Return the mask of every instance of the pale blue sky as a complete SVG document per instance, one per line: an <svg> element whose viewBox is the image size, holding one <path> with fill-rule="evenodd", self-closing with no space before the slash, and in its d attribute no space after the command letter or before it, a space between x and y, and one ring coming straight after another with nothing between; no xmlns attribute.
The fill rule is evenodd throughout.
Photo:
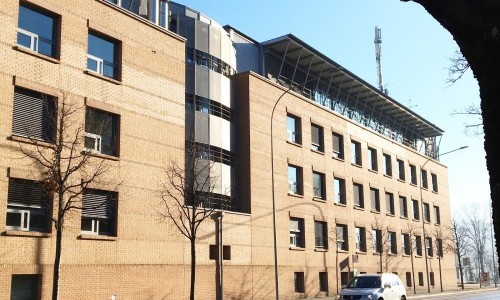
<svg viewBox="0 0 500 300"><path fill-rule="evenodd" d="M461 116L450 116L451 112L474 103L479 105L479 94L477 82L470 71L460 80L450 87L446 82L449 59L458 48L451 35L420 6L413 3L405 3L398 0L351 0L347 1L329 0L300 1L296 0L256 0L252 1L232 0L178 0L178 2L202 13L222 25L230 25L260 42L290 33L296 36L373 85L377 85L374 45L374 26L382 28L382 68L384 83L389 90L390 96L406 106L411 98L412 110L445 131L441 143L441 153L466 145L468 149L463 150L443 156L441 161L449 167L449 190L453 213L457 214L466 209L470 203L478 203L484 209L489 208L490 196L483 141L483 136L472 137L464 135L464 124L467 120ZM472 118L468 123L475 123Z"/></svg>

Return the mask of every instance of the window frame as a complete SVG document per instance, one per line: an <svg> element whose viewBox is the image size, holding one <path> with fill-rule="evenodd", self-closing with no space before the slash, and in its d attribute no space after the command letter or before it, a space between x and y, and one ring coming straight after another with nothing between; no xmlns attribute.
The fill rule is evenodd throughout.
<svg viewBox="0 0 500 300"><path fill-rule="evenodd" d="M391 177L392 177L393 174L392 169L392 158L390 154L384 153L383 152L384 164L384 175Z"/></svg>
<svg viewBox="0 0 500 300"><path fill-rule="evenodd" d="M378 162L377 151L375 148L369 147L368 148L368 166L369 170L376 172L378 172Z"/></svg>
<svg viewBox="0 0 500 300"><path fill-rule="evenodd" d="M287 113L287 141L296 144L300 145L302 144L301 123L301 118L293 114ZM293 126L293 132L291 129L290 131L290 126ZM290 123L291 121L295 122L291 125Z"/></svg>
<svg viewBox="0 0 500 300"><path fill-rule="evenodd" d="M406 179L405 174L406 176L405 169L405 162L403 160L399 159L397 159L398 171L398 179L402 181L405 181Z"/></svg>
<svg viewBox="0 0 500 300"><path fill-rule="evenodd" d="M412 199L412 219L418 221L420 221L420 212L419 201L414 199Z"/></svg>
<svg viewBox="0 0 500 300"><path fill-rule="evenodd" d="M374 253L379 254L382 252L382 231L379 229L372 229L371 237L372 241L372 248Z"/></svg>
<svg viewBox="0 0 500 300"><path fill-rule="evenodd" d="M362 158L361 147L361 143L355 140L351 140L351 163L358 166L362 166Z"/></svg>
<svg viewBox="0 0 500 300"><path fill-rule="evenodd" d="M431 221L431 216L430 207L429 203L423 202L423 218L425 222L430 223Z"/></svg>
<svg viewBox="0 0 500 300"><path fill-rule="evenodd" d="M418 174L417 173L417 169L415 165L411 164L409 164L410 172L410 182L411 184L416 186L417 184L417 178Z"/></svg>
<svg viewBox="0 0 500 300"><path fill-rule="evenodd" d="M421 187L424 189L428 189L428 180L427 171L423 169L419 170L421 171L421 183L422 181Z"/></svg>
<svg viewBox="0 0 500 300"><path fill-rule="evenodd" d="M422 250L422 237L419 235L414 235L415 248L416 256L420 256L421 257L423 253Z"/></svg>
<svg viewBox="0 0 500 300"><path fill-rule="evenodd" d="M440 211L440 207L436 205L434 205L434 209L435 223L436 225L440 225L441 223Z"/></svg>
<svg viewBox="0 0 500 300"><path fill-rule="evenodd" d="M434 193L438 193L438 183L437 176L436 174L431 172L431 176L432 190Z"/></svg>
<svg viewBox="0 0 500 300"><path fill-rule="evenodd" d="M321 126L317 124L313 123L311 123L311 150L318 152L324 153L324 148L325 150L324 143L324 128ZM314 133L313 135L314 130L318 130L318 139L317 144L314 140Z"/></svg>
<svg viewBox="0 0 500 300"><path fill-rule="evenodd" d="M335 237L336 241L337 251L349 251L348 229L348 224L336 224L336 233ZM343 232L340 236L339 232Z"/></svg>
<svg viewBox="0 0 500 300"><path fill-rule="evenodd" d="M395 207L394 198L394 194L389 192L385 192L386 206L386 210L387 214L394 216L395 214Z"/></svg>
<svg viewBox="0 0 500 300"><path fill-rule="evenodd" d="M304 293L305 291L305 283L304 272L294 272L294 289L296 293Z"/></svg>
<svg viewBox="0 0 500 300"><path fill-rule="evenodd" d="M313 186L313 198L324 200L326 200L326 189L325 182L326 184L325 174L320 172L314 171L312 172ZM316 182L316 181L315 177L319 175L319 179L320 187L315 186ZM317 195L317 191L319 187L319 195L318 193Z"/></svg>
<svg viewBox="0 0 500 300"><path fill-rule="evenodd" d="M88 29L87 50L87 55L86 53L87 60L86 71L91 73L96 74L105 78L109 78L113 80L121 81L122 71L122 42L115 38L93 29ZM109 43L113 45L113 62L109 62L105 60L105 59L94 54L90 53L90 43L91 45L90 35L105 42ZM104 65L110 65L113 71L113 77L105 74ZM89 68L89 60L96 62L96 69Z"/></svg>
<svg viewBox="0 0 500 300"><path fill-rule="evenodd" d="M387 232L388 236L388 253L393 255L397 255L398 251L397 250L397 239L396 232L390 231Z"/></svg>
<svg viewBox="0 0 500 300"><path fill-rule="evenodd" d="M329 291L328 282L328 272L319 272L319 291L322 292L327 292Z"/></svg>
<svg viewBox="0 0 500 300"><path fill-rule="evenodd" d="M407 197L399 195L400 212L400 216L404 218L408 218L408 208Z"/></svg>
<svg viewBox="0 0 500 300"><path fill-rule="evenodd" d="M14 294L15 290L19 287L24 290L20 291L25 293L25 288L28 287L30 291L31 299L40 299L41 295L41 291L42 275L40 274L11 274L11 284L10 288L11 288L10 294L11 298L9 299L17 299L16 295ZM28 286L26 280L30 281L34 285L30 287ZM22 282L16 282L20 280ZM24 276L24 280L22 280L23 278Z"/></svg>
<svg viewBox="0 0 500 300"><path fill-rule="evenodd" d="M372 187L370 187L370 196L371 206L371 210L377 212L381 212L380 199L380 194L379 189ZM375 198L372 197L375 196Z"/></svg>
<svg viewBox="0 0 500 300"><path fill-rule="evenodd" d="M332 132L332 156L335 158L343 160L345 152L344 147L344 139L343 135L340 134L335 132Z"/></svg>
<svg viewBox="0 0 500 300"><path fill-rule="evenodd" d="M90 106L86 106L85 111L85 120L84 143L84 150L99 154L107 155L115 157L119 157L120 153L120 128L121 119L120 115L107 111ZM100 125L93 124L89 118L92 111L96 117L100 116L106 118L106 121L102 121ZM87 147L87 140L92 138L95 142L93 147ZM102 134L106 131L111 131L111 136L107 139L105 134ZM100 127L100 130L96 130L96 132L92 132L94 128L90 128L94 126ZM112 128L104 128L104 124L108 124ZM106 146L103 150L103 142L104 142ZM106 145L109 144L109 147Z"/></svg>
<svg viewBox="0 0 500 300"><path fill-rule="evenodd" d="M402 250L402 254L405 255L411 255L412 251L411 247L410 236L408 233L402 233L401 236Z"/></svg>
<svg viewBox="0 0 500 300"><path fill-rule="evenodd" d="M118 206L118 193L114 191L87 188L82 191L82 202L81 219L80 232L85 235L106 236L117 237ZM107 221L111 224L107 231L105 225L101 226L101 223L106 223ZM90 230L84 229L88 224L89 220L91 225ZM99 204L95 204L92 202L103 202ZM101 216L104 210L105 217ZM86 203L86 199L92 203ZM89 207L84 207L87 205L93 205ZM107 198L103 201L103 197Z"/></svg>
<svg viewBox="0 0 500 300"><path fill-rule="evenodd" d="M362 184L353 182L353 203L354 207L363 208L365 207L364 202L364 191L363 186Z"/></svg>
<svg viewBox="0 0 500 300"><path fill-rule="evenodd" d="M433 252L432 237L426 237L425 240L425 248L427 256L428 257L433 257Z"/></svg>
<svg viewBox="0 0 500 300"><path fill-rule="evenodd" d="M305 248L305 234L304 219L302 218L290 217L290 247L293 248ZM293 229L292 231L292 221L296 221L298 226L298 229Z"/></svg>
<svg viewBox="0 0 500 300"><path fill-rule="evenodd" d="M334 203L344 205L346 205L347 200L346 199L346 190L345 179L337 177L334 177ZM338 183L338 188L337 185L337 181Z"/></svg>
<svg viewBox="0 0 500 300"><path fill-rule="evenodd" d="M288 194L297 195L303 195L303 172L302 167L297 166L289 163L288 168ZM295 172L296 180L295 184L296 192L292 190L293 184L290 178L290 171L293 171L294 168Z"/></svg>
<svg viewBox="0 0 500 300"><path fill-rule="evenodd" d="M360 227L356 226L355 228L356 246L355 248L357 252L365 252L367 251L366 238L366 228L364 227Z"/></svg>
<svg viewBox="0 0 500 300"><path fill-rule="evenodd" d="M327 223L323 221L315 220L314 222L315 242L315 248L318 249L328 249L327 227ZM318 236L319 232L317 231L321 231L320 235Z"/></svg>

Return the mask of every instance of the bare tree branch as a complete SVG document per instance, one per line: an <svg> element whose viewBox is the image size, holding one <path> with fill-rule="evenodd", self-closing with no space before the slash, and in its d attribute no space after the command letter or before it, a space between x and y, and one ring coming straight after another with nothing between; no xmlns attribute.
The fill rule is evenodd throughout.
<svg viewBox="0 0 500 300"><path fill-rule="evenodd" d="M463 77L464 74L470 67L469 63L459 50L456 50L454 54L450 59L451 64L448 68L448 77L446 81L448 83L451 85L453 84Z"/></svg>

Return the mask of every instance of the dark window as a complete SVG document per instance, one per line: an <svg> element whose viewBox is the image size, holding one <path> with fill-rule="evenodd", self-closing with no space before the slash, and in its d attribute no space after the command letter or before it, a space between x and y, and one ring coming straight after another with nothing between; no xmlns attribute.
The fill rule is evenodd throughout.
<svg viewBox="0 0 500 300"><path fill-rule="evenodd" d="M18 26L17 35L17 44L34 51L47 56L57 58L58 54L58 37L59 17L51 12L38 8L21 4L19 7Z"/></svg>
<svg viewBox="0 0 500 300"><path fill-rule="evenodd" d="M410 272L406 272L406 283L407 287L412 287L412 273Z"/></svg>
<svg viewBox="0 0 500 300"><path fill-rule="evenodd" d="M344 147L343 136L339 134L335 133L332 133L333 147L333 157L341 159L344 159Z"/></svg>
<svg viewBox="0 0 500 300"><path fill-rule="evenodd" d="M21 299L32 300L36 300L40 299L41 275L37 274L12 274L11 289L11 294L10 299L13 300Z"/></svg>
<svg viewBox="0 0 500 300"><path fill-rule="evenodd" d="M423 213L424 221L429 222L430 222L430 207L428 203L423 203Z"/></svg>
<svg viewBox="0 0 500 300"><path fill-rule="evenodd" d="M315 198L326 199L325 182L325 175L321 173L317 172L313 172L313 193Z"/></svg>
<svg viewBox="0 0 500 300"><path fill-rule="evenodd" d="M86 111L85 130L85 148L95 152L113 156L118 156L119 142L119 116L114 114L93 108L87 107Z"/></svg>
<svg viewBox="0 0 500 300"><path fill-rule="evenodd" d="M432 286L436 285L435 284L434 272L430 272L429 274L430 284Z"/></svg>
<svg viewBox="0 0 500 300"><path fill-rule="evenodd" d="M441 224L440 217L440 208L438 206L434 206L435 222L435 224Z"/></svg>
<svg viewBox="0 0 500 300"><path fill-rule="evenodd" d="M328 273L326 272L319 272L319 284L320 292L328 292Z"/></svg>
<svg viewBox="0 0 500 300"><path fill-rule="evenodd" d="M422 256L422 240L421 236L415 235L415 243L416 255L418 256Z"/></svg>
<svg viewBox="0 0 500 300"><path fill-rule="evenodd" d="M421 177L422 183L422 187L426 189L428 188L427 171L425 170L421 170Z"/></svg>
<svg viewBox="0 0 500 300"><path fill-rule="evenodd" d="M300 218L290 218L290 246L293 247L304 248L305 246L304 233L304 220Z"/></svg>
<svg viewBox="0 0 500 300"><path fill-rule="evenodd" d="M418 200L412 200L413 215L413 219L416 220L420 220L419 207L419 205Z"/></svg>
<svg viewBox="0 0 500 300"><path fill-rule="evenodd" d="M55 138L57 111L56 98L34 91L18 87L15 87L14 93L12 133L16 135L24 136L30 138L30 139L41 140L48 142L53 142Z"/></svg>
<svg viewBox="0 0 500 300"><path fill-rule="evenodd" d="M398 178L403 181L405 180L405 165L403 160L397 159L398 169Z"/></svg>
<svg viewBox="0 0 500 300"><path fill-rule="evenodd" d="M8 199L6 215L6 230L49 232L51 225L50 221L51 203L51 198L49 192L43 189L42 185L34 181L22 179L9 178L8 195Z"/></svg>
<svg viewBox="0 0 500 300"><path fill-rule="evenodd" d="M225 164L231 166L233 159L230 151L220 148L216 146L207 144L185 140L186 153L191 156L195 155L198 159L208 160Z"/></svg>
<svg viewBox="0 0 500 300"><path fill-rule="evenodd" d="M379 190L375 188L370 188L371 207L372 210L375 211L380 212L380 205Z"/></svg>
<svg viewBox="0 0 500 300"><path fill-rule="evenodd" d="M303 194L302 183L302 168L296 166L290 165L288 167L288 192L292 194L302 195Z"/></svg>
<svg viewBox="0 0 500 300"><path fill-rule="evenodd" d="M294 143L301 144L301 122L299 117L292 115L288 114L287 117L287 140Z"/></svg>
<svg viewBox="0 0 500 300"><path fill-rule="evenodd" d="M373 229L372 232L372 248L375 253L381 253L382 251L382 234L381 230L375 229Z"/></svg>
<svg viewBox="0 0 500 300"><path fill-rule="evenodd" d="M336 234L337 250L339 250L348 251L348 231L347 225L341 224L337 224L336 227Z"/></svg>
<svg viewBox="0 0 500 300"><path fill-rule="evenodd" d="M324 142L323 127L320 126L315 124L311 124L311 149L316 151L323 152L324 152Z"/></svg>
<svg viewBox="0 0 500 300"><path fill-rule="evenodd" d="M351 162L354 164L358 165L362 165L361 148L361 147L360 143L355 141L351 141Z"/></svg>
<svg viewBox="0 0 500 300"><path fill-rule="evenodd" d="M334 199L335 203L344 204L346 204L345 183L345 180L343 179L338 178L334 178Z"/></svg>
<svg viewBox="0 0 500 300"><path fill-rule="evenodd" d="M363 187L361 184L353 183L353 190L354 206L362 208L364 208L364 204Z"/></svg>
<svg viewBox="0 0 500 300"><path fill-rule="evenodd" d="M89 32L88 37L87 69L107 77L119 80L120 78L120 42L96 32Z"/></svg>
<svg viewBox="0 0 500 300"><path fill-rule="evenodd" d="M394 201L394 197L392 193L387 193L385 194L386 198L386 209L388 214L395 215L395 208Z"/></svg>
<svg viewBox="0 0 500 300"><path fill-rule="evenodd" d="M116 223L117 201L117 193L113 192L93 189L84 189L82 197L82 212L81 229L82 233L89 234L99 235L116 236Z"/></svg>
<svg viewBox="0 0 500 300"><path fill-rule="evenodd" d="M356 243L356 250L362 252L366 252L366 229L363 227L355 227Z"/></svg>
<svg viewBox="0 0 500 300"><path fill-rule="evenodd" d="M195 64L199 66L207 68L228 77L235 74L235 70L228 64L220 59L210 54L200 50L189 47L187 47L186 52L186 62L190 64ZM171 22L171 30L175 32L176 30L176 19L173 15Z"/></svg>
<svg viewBox="0 0 500 300"><path fill-rule="evenodd" d="M392 176L392 160L390 155L388 154L383 154L384 160L385 171L385 175Z"/></svg>
<svg viewBox="0 0 500 300"><path fill-rule="evenodd" d="M209 245L209 259L213 260L217 260L219 256L219 247L216 245ZM231 260L231 246L227 245L223 245L223 260Z"/></svg>
<svg viewBox="0 0 500 300"><path fill-rule="evenodd" d="M319 221L315 221L314 223L315 227L315 247L317 248L321 248L325 249L328 248L327 237L327 226L326 222Z"/></svg>
<svg viewBox="0 0 500 300"><path fill-rule="evenodd" d="M341 285L343 286L348 284L350 279L349 276L349 272L341 272Z"/></svg>
<svg viewBox="0 0 500 300"><path fill-rule="evenodd" d="M428 257L432 257L433 255L432 238L430 237L426 237L425 242L425 243L427 254Z"/></svg>
<svg viewBox="0 0 500 300"><path fill-rule="evenodd" d="M235 115L234 111L233 111L228 107L218 102L211 99L192 94L186 92L186 108L189 110L195 110L204 113L210 114L221 118L227 121L234 121Z"/></svg>
<svg viewBox="0 0 500 300"><path fill-rule="evenodd" d="M401 235L402 241L402 246L403 254L406 255L410 255L411 253L410 237L409 234L403 234Z"/></svg>
<svg viewBox="0 0 500 300"><path fill-rule="evenodd" d="M295 292L300 293L304 293L305 290L304 285L305 287L304 280L304 272L294 272L294 278Z"/></svg>
<svg viewBox="0 0 500 300"><path fill-rule="evenodd" d="M424 286L424 281L423 272L418 272L418 280L419 286Z"/></svg>
<svg viewBox="0 0 500 300"><path fill-rule="evenodd" d="M417 175L416 166L410 164L409 167L410 165L410 174L411 184L416 185L417 185Z"/></svg>
<svg viewBox="0 0 500 300"><path fill-rule="evenodd" d="M368 148L368 167L369 169L374 171L378 171L377 151L376 149L369 147Z"/></svg>
<svg viewBox="0 0 500 300"><path fill-rule="evenodd" d="M397 246L396 233L394 232L389 231L388 234L389 254L397 254Z"/></svg>
<svg viewBox="0 0 500 300"><path fill-rule="evenodd" d="M407 198L403 196L399 196L400 208L400 213L401 217L407 218L408 216L407 199Z"/></svg>
<svg viewBox="0 0 500 300"><path fill-rule="evenodd" d="M437 193L438 191L438 186L437 175L432 173L431 172L432 187L432 191Z"/></svg>
<svg viewBox="0 0 500 300"><path fill-rule="evenodd" d="M436 239L436 241L437 253L438 257L443 257L443 243L442 239Z"/></svg>

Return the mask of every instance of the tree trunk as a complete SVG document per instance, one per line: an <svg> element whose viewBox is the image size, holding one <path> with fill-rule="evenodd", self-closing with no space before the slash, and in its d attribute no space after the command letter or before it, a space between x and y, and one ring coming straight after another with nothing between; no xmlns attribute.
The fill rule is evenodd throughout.
<svg viewBox="0 0 500 300"><path fill-rule="evenodd" d="M441 259L442 258L438 257L439 268L440 284L440 288L441 292L443 292L442 277L441 261Z"/></svg>
<svg viewBox="0 0 500 300"><path fill-rule="evenodd" d="M414 262L413 251L412 249L410 254L411 256L411 263L412 273L412 277L413 289L415 295L416 293L415 279L414 272Z"/></svg>
<svg viewBox="0 0 500 300"><path fill-rule="evenodd" d="M61 260L62 248L62 228L63 227L58 224L56 228L56 250L54 263L53 270L53 281L52 296L52 300L58 300L59 288L60 265Z"/></svg>
<svg viewBox="0 0 500 300"><path fill-rule="evenodd" d="M191 262L191 266L190 295L190 300L194 300L195 298L195 288L196 268L196 257L195 244L195 240L193 237L191 240L190 238Z"/></svg>
<svg viewBox="0 0 500 300"><path fill-rule="evenodd" d="M484 144L486 155L486 163L490 178L490 188L496 241L500 241L500 156L500 131L497 124L500 113L500 103L497 98L500 93L500 61L498 53L500 53L500 5L499 1L479 0L474 1L468 0L412 0L423 6L444 28L450 32L457 43L463 55L467 60L474 75L479 83L484 135ZM496 243L497 253L500 253L500 243Z"/></svg>
<svg viewBox="0 0 500 300"><path fill-rule="evenodd" d="M460 275L461 289L464 290L463 276L463 272L461 260L462 259L460 254L458 252L458 257L459 271Z"/></svg>

